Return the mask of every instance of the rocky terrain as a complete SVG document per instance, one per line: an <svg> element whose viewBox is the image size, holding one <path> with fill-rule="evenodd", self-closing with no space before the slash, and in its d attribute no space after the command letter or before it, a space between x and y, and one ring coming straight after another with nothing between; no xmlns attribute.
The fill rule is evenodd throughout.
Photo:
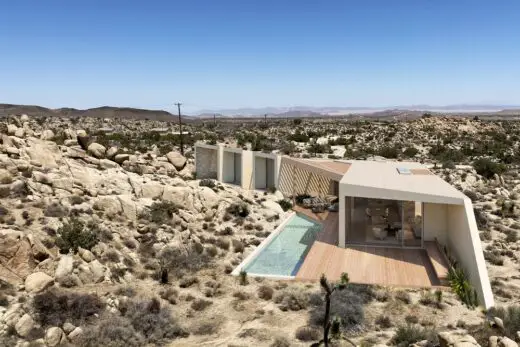
<svg viewBox="0 0 520 347"><path fill-rule="evenodd" d="M520 125L513 121L460 120L428 117L406 122L364 122L340 120L283 120L275 122L237 123L200 122L184 126L184 156L180 152L177 125L162 121L83 117L74 119L32 115L5 116L0 125L0 345L11 346L308 346L322 339L324 304L320 284L269 280L229 274L283 220L286 213L278 201L283 198L279 192L253 192L208 180L197 180L192 157L194 141L221 142L259 150L274 151L303 157L362 158L381 156L392 159L422 161L470 197L474 203L497 307L489 312L467 307L450 291L375 287L351 284L332 295L332 314L339 319L332 338L335 345L462 346L517 346L520 328L520 290L518 205L520 186L518 174Z"/></svg>

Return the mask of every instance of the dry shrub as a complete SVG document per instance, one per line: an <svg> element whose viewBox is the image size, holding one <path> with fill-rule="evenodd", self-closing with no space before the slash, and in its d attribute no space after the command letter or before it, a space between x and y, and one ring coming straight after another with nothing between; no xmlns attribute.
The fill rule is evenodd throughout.
<svg viewBox="0 0 520 347"><path fill-rule="evenodd" d="M191 305L191 308L196 311L200 311L204 310L208 307L214 302L200 298L194 300Z"/></svg>
<svg viewBox="0 0 520 347"><path fill-rule="evenodd" d="M175 304L177 303L178 295L179 293L177 289L172 287L167 287L169 288L163 289L159 292L160 297L164 300L168 301L171 304Z"/></svg>
<svg viewBox="0 0 520 347"><path fill-rule="evenodd" d="M290 342L287 338L283 336L278 336L280 337L275 337L274 341L270 344L270 347L289 347L291 346Z"/></svg>
<svg viewBox="0 0 520 347"><path fill-rule="evenodd" d="M250 299L251 295L249 293L242 291L237 291L233 293L233 297L237 299L242 301Z"/></svg>
<svg viewBox="0 0 520 347"><path fill-rule="evenodd" d="M61 293L55 290L49 290L42 293L35 295L33 301L33 306L35 314L35 319L44 326L61 326L67 321L79 326L94 316L99 314L103 311L104 306L98 296L91 294L69 293Z"/></svg>
<svg viewBox="0 0 520 347"><path fill-rule="evenodd" d="M261 285L258 289L258 296L260 299L267 300L271 300L273 296L274 292L274 290L273 288L269 286L264 284L265 285Z"/></svg>
<svg viewBox="0 0 520 347"><path fill-rule="evenodd" d="M297 329L295 333L295 336L298 340L303 341L315 341L320 339L322 335L322 331L317 328L309 326L302 326Z"/></svg>
<svg viewBox="0 0 520 347"><path fill-rule="evenodd" d="M127 300L124 304L120 305L120 309L122 316L128 319L134 329L145 338L148 343L157 344L163 344L170 339L181 337L186 337L188 334L185 329L181 327L177 320L172 315L168 307L163 307L158 299L154 298L150 300Z"/></svg>
<svg viewBox="0 0 520 347"><path fill-rule="evenodd" d="M196 335L210 335L217 334L225 321L225 317L212 317L210 318L197 320L191 327L190 332Z"/></svg>
<svg viewBox="0 0 520 347"><path fill-rule="evenodd" d="M307 308L308 302L308 294L300 289L293 288L289 288L277 293L274 298L274 302L278 304L280 309L283 311L287 311L289 310L294 311L298 311Z"/></svg>

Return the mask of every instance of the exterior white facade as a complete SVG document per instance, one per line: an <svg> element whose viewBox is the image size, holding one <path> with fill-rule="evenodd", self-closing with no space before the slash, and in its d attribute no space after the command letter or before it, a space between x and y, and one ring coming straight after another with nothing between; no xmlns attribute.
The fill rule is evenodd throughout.
<svg viewBox="0 0 520 347"><path fill-rule="evenodd" d="M325 161L296 159L278 155L251 151L217 145L196 144L195 149L197 178L214 178L223 182L236 184L245 189L260 189L277 188L286 196L303 193L302 189L329 193L335 190L332 181L339 187L336 191L339 200L338 247L346 247L348 244L346 227L351 219L347 214L352 213L352 206L349 202L356 198L379 199L416 202L422 211L422 235L421 248L425 241L435 241L455 257L468 276L478 295L480 301L485 308L493 307L494 301L471 200L455 188L431 172L423 164L410 162L376 161L335 161L343 166L325 165Z"/></svg>

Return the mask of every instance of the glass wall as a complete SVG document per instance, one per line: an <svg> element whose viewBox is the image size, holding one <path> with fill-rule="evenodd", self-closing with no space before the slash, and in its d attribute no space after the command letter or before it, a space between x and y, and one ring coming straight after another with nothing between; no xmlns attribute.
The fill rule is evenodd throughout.
<svg viewBox="0 0 520 347"><path fill-rule="evenodd" d="M355 197L346 197L345 205L346 209L345 223L346 237L347 244L357 244L402 247L422 247L422 206L421 202L363 198Z"/></svg>

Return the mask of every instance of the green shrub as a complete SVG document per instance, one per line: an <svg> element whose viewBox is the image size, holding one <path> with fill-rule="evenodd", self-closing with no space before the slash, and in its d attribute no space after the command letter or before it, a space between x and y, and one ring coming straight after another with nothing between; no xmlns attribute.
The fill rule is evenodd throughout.
<svg viewBox="0 0 520 347"><path fill-rule="evenodd" d="M248 216L250 212L249 206L245 203L234 203L232 204L226 208L226 212L236 217L239 217L244 218Z"/></svg>
<svg viewBox="0 0 520 347"><path fill-rule="evenodd" d="M216 184L214 180L212 179L201 179L199 183L199 186L204 187L208 187L212 189L216 187Z"/></svg>
<svg viewBox="0 0 520 347"><path fill-rule="evenodd" d="M77 252L79 247L89 250L97 244L98 238L96 234L90 230L86 230L83 222L75 217L72 217L68 222L58 229L55 245L60 249L60 253L67 253L70 251Z"/></svg>
<svg viewBox="0 0 520 347"><path fill-rule="evenodd" d="M300 289L294 288L290 288L284 290L277 293L274 298L274 302L278 304L280 309L283 311L297 311L301 310L306 309L308 305L308 301L309 297L307 293Z"/></svg>
<svg viewBox="0 0 520 347"><path fill-rule="evenodd" d="M282 199L277 201L280 206L282 207L283 211L287 211L292 208L292 203L288 200L286 199Z"/></svg>
<svg viewBox="0 0 520 347"><path fill-rule="evenodd" d="M273 288L269 286L264 284L265 285L261 285L258 289L258 296L260 299L267 300L271 300L273 296L274 292L274 290Z"/></svg>
<svg viewBox="0 0 520 347"><path fill-rule="evenodd" d="M448 280L453 291L465 305L471 308L478 306L478 298L475 289L471 285L463 269L455 266L451 266L448 273Z"/></svg>
<svg viewBox="0 0 520 347"><path fill-rule="evenodd" d="M474 168L478 174L485 177L489 179L492 178L496 174L500 175L506 171L506 166L503 164L494 162L489 159L483 158L476 160L473 164Z"/></svg>
<svg viewBox="0 0 520 347"><path fill-rule="evenodd" d="M178 213L179 208L175 203L163 200L159 202L155 202L150 206L149 210L141 215L140 217L150 221L157 224L170 224L172 220L173 215Z"/></svg>

